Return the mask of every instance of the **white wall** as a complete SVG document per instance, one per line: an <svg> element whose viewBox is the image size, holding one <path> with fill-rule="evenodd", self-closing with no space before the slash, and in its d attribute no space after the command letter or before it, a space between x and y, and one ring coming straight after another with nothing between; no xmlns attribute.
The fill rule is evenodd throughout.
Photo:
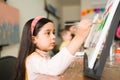
<svg viewBox="0 0 120 80"><path fill-rule="evenodd" d="M31 18L35 17L39 15L47 16L47 15L44 9L44 0L9 0L7 1L8 5L10 5L18 9L19 10L20 22L19 21L20 25L20 38L21 36L22 30L25 23L25 22ZM19 43L15 45L6 46L8 47L3 47L3 49L1 53L2 55L0 56L12 55L17 57L19 48ZM55 1L57 0L51 0L51 3L55 3L53 4L57 5L59 4Z"/></svg>
<svg viewBox="0 0 120 80"><path fill-rule="evenodd" d="M80 5L75 5L71 6L63 6L62 9L62 13L63 11L62 16L62 22L64 28L64 23L65 21L69 21L80 20Z"/></svg>

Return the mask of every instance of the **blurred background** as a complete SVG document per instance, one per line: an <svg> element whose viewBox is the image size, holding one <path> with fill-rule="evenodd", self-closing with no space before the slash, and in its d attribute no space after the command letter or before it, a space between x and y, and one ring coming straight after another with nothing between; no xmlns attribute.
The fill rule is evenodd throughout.
<svg viewBox="0 0 120 80"><path fill-rule="evenodd" d="M45 16L54 21L56 28L57 43L55 44L59 44L60 42L61 41L58 33L60 32L58 31L66 26L64 25L70 22L71 23L79 22L82 19L87 18L94 19L92 18L96 15L94 14L100 14L104 12L104 10L107 0L0 0L0 56L2 57L8 55L12 55L17 57L18 55L19 46L20 42L20 39L23 27L26 21L27 21L32 18L40 15Z"/></svg>

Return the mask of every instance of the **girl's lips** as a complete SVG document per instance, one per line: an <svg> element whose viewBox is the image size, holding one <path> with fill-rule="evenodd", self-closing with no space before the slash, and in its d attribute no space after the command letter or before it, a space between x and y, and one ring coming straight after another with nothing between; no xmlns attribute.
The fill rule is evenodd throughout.
<svg viewBox="0 0 120 80"><path fill-rule="evenodd" d="M55 42L52 42L51 45L55 46Z"/></svg>

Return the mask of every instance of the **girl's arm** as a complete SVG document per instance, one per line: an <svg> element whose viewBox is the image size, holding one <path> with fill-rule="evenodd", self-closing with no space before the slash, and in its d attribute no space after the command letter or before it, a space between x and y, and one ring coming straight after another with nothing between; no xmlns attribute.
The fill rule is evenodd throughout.
<svg viewBox="0 0 120 80"><path fill-rule="evenodd" d="M77 26L77 30L75 36L67 47L69 51L73 56L81 46L85 40L89 33L90 29L92 25L92 24L91 20L87 20L89 19L85 20L82 20Z"/></svg>

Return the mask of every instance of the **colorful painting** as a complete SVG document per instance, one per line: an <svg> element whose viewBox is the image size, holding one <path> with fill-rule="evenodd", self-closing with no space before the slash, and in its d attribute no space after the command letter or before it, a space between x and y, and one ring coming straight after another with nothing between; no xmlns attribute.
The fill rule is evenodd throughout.
<svg viewBox="0 0 120 80"><path fill-rule="evenodd" d="M89 48L88 49L87 53L88 59L88 66L91 70L92 68L93 70L94 64L96 60L101 54L103 48L108 34L108 32L110 28L111 23L117 9L117 7L120 1L118 0L109 0L107 5L106 6L105 11L102 16L102 18L100 22L97 22L100 20L99 17L95 16L94 21L93 19L93 24L91 32L88 37L89 37L89 40L88 38L86 42L88 43L85 43L85 47Z"/></svg>
<svg viewBox="0 0 120 80"><path fill-rule="evenodd" d="M20 38L19 37L19 13L18 9L15 8L5 3L1 2L0 3L0 45L4 45L8 44L11 45L9 44L14 44L18 43Z"/></svg>

